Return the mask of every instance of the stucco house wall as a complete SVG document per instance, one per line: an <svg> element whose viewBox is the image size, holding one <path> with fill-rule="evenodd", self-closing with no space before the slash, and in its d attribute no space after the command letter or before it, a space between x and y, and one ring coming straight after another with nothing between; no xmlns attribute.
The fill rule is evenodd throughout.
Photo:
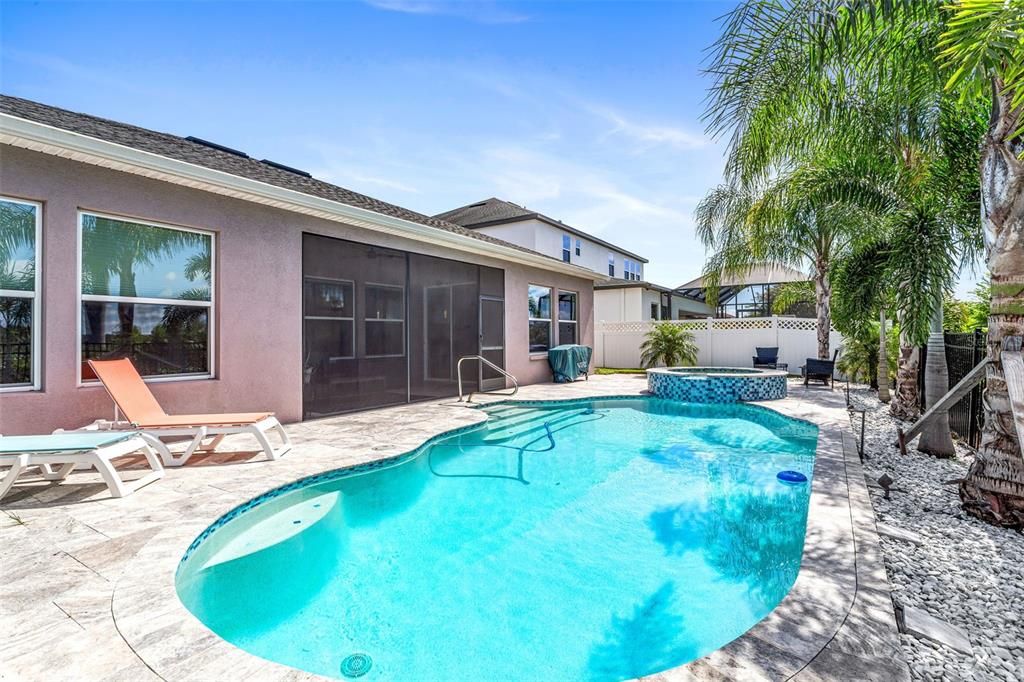
<svg viewBox="0 0 1024 682"><path fill-rule="evenodd" d="M593 293L591 280L466 253L420 241L395 236L9 146L0 146L0 195L42 203L42 390L0 393L0 434L45 433L59 427L79 427L97 418L111 418L114 408L101 385L78 385L78 277L77 230L79 209L215 232L216 253L214 378L153 382L149 387L169 413L273 411L285 422L302 418L302 233L307 232L499 267L505 270L506 368L524 384L551 380L546 358L531 358L528 352L527 284L535 283L579 292L579 334L582 343L593 345Z"/></svg>
<svg viewBox="0 0 1024 682"><path fill-rule="evenodd" d="M644 266L636 258L631 258L618 251L554 226L547 222L535 218L511 223L474 228L478 231L529 248L558 259L562 258L562 236L569 235L572 247L570 262L606 276L608 272L608 254L612 253L615 258L615 278L622 279L624 272L624 259L629 258L640 265L641 280ZM581 255L576 257L575 244L578 238L581 242Z"/></svg>

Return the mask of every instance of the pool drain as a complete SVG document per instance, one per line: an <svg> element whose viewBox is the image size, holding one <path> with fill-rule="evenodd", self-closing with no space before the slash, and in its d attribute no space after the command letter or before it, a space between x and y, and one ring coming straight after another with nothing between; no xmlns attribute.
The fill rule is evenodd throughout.
<svg viewBox="0 0 1024 682"><path fill-rule="evenodd" d="M342 674L347 677L352 678L360 677L366 674L370 669L372 665L372 659L368 654L362 653L355 653L345 658L342 662L340 668Z"/></svg>

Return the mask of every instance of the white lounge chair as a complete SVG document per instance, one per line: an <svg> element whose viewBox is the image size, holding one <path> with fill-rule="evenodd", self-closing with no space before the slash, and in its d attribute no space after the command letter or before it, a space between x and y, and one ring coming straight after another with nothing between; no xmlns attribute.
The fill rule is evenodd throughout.
<svg viewBox="0 0 1024 682"><path fill-rule="evenodd" d="M167 415L128 358L111 360L89 360L89 365L104 386L114 403L116 412L114 421L100 420L85 428L91 430L132 429L146 433L156 438L187 436L193 438L183 454L174 456L165 448L161 454L167 467L183 466L196 451L212 452L227 434L249 434L256 438L269 460L277 460L291 449L290 438L272 412L250 413ZM276 432L281 444L275 449L268 439L269 432ZM213 438L210 443L201 448L202 440ZM124 419L118 419L117 414L123 415Z"/></svg>
<svg viewBox="0 0 1024 682"><path fill-rule="evenodd" d="M164 470L154 450L166 449L159 441L138 432L110 433L59 432L51 435L37 435L0 437L0 466L10 466L9 470L0 482L0 500L10 490L16 480L26 469L37 467L45 480L63 481L79 464L95 468L106 483L113 497L120 498L163 477ZM122 480L112 463L112 459L139 453L144 455L152 471L137 479L130 481Z"/></svg>

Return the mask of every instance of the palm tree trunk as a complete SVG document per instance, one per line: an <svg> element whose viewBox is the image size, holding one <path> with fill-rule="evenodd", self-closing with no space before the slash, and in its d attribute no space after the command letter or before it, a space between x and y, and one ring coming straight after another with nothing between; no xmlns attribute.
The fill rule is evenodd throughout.
<svg viewBox="0 0 1024 682"><path fill-rule="evenodd" d="M895 389L890 406L890 413L898 419L907 420L916 420L919 415L919 400L918 379L920 360L920 354L919 347L911 342L901 330L899 356L897 360L897 367Z"/></svg>
<svg viewBox="0 0 1024 682"><path fill-rule="evenodd" d="M942 299L937 299L927 346L927 359L925 373L925 389L926 405L930 407L936 403L949 391L949 376L945 353L943 322L943 308ZM918 446L919 451L939 457L955 457L955 448L951 435L948 412L941 412L921 435Z"/></svg>
<svg viewBox="0 0 1024 682"><path fill-rule="evenodd" d="M1021 334L1024 324L1024 166L1018 158L1024 150L1024 139L1011 137L1020 124L1024 110L1010 108L1014 92L1003 88L1003 83L997 80L993 82L993 107L989 130L983 142L981 168L982 217L992 290L988 340L988 365L983 402L985 417L980 450L960 488L960 496L967 511L987 521L1015 527L1024 527L1024 462L1021 443L1017 440L1000 356L1004 337Z"/></svg>
<svg viewBox="0 0 1024 682"><path fill-rule="evenodd" d="M889 388L889 374L887 344L886 319L886 314L883 307L880 311L880 328L879 326L880 340L878 358L877 380L878 384L878 394L879 400L883 403L888 403L891 398Z"/></svg>
<svg viewBox="0 0 1024 682"><path fill-rule="evenodd" d="M816 304L818 359L829 359L829 340L831 328L830 304L831 298L831 285L828 280L828 262L823 258L819 258L816 264L814 280L816 299Z"/></svg>

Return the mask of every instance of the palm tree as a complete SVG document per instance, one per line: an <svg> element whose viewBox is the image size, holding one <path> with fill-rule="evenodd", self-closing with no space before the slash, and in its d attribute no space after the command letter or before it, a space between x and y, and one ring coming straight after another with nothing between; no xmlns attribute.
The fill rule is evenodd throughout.
<svg viewBox="0 0 1024 682"><path fill-rule="evenodd" d="M714 77L708 126L715 132L732 131L728 171L742 183L754 182L779 166L816 148L822 137L851 134L853 144L871 143L896 150L899 159L912 163L916 151L927 146L935 118L928 103L953 98L970 105L982 99L992 109L986 131L975 140L981 146L981 163L968 175L980 183L982 225L993 294L989 328L989 367L985 398L986 417L981 451L960 491L966 508L986 519L1024 525L1024 461L1011 424L1012 416L999 356L1004 336L1018 333L1024 318L1024 213L1018 207L1024 192L1024 139L1021 135L1024 107L1024 3L999 0L963 0L953 3L931 0L748 0L728 15L722 36L716 44L710 70ZM892 113L888 123L864 112L877 107Z"/></svg>
<svg viewBox="0 0 1024 682"><path fill-rule="evenodd" d="M1000 357L1004 338L1019 333L1024 319L1024 211L1019 208L1024 188L1024 3L995 0L973 0L955 5L940 41L940 63L952 73L945 87L988 98L992 104L989 126L981 145L982 226L991 285L991 300L988 324L988 365L983 402L985 417L980 449L959 492L966 509L989 521L1018 526L1024 525L1024 445L1016 439L1011 407Z"/></svg>
<svg viewBox="0 0 1024 682"><path fill-rule="evenodd" d="M697 235L711 252L704 269L709 305L715 306L718 286L724 277L743 276L760 265L785 266L800 269L810 266L817 322L818 358L829 358L829 335L831 328L831 297L830 268L835 259L845 252L853 236L863 223L856 211L840 206L828 192L821 192L815 180L839 175L845 171L846 159L832 154L824 154L819 158L762 182L749 185L734 181L723 184L713 190L700 202L695 213Z"/></svg>
<svg viewBox="0 0 1024 682"><path fill-rule="evenodd" d="M692 333L677 324L668 321L657 323L647 332L645 340L641 347L641 363L644 368L662 365L667 366L694 365L697 359L698 349Z"/></svg>
<svg viewBox="0 0 1024 682"><path fill-rule="evenodd" d="M879 341L877 359L878 364L876 373L878 386L878 398L883 403L889 403L891 399L889 388L889 358L887 344L887 330L886 326L887 322L885 307L879 306Z"/></svg>

